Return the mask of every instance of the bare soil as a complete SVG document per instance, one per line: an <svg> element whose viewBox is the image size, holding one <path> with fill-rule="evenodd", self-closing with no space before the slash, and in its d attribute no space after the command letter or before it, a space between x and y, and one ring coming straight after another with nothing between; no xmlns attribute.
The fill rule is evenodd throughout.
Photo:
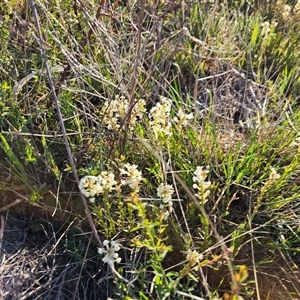
<svg viewBox="0 0 300 300"><path fill-rule="evenodd" d="M97 266L96 250L89 247L89 252L95 253L94 258L86 252L79 253L80 248L74 241L80 240L71 237L69 242L67 231L59 235L51 229L51 223L48 227L42 224L38 227L36 222L32 224L32 220L21 216L12 216L8 213L0 215L0 299L8 300L53 299L107 299L107 290L103 289L105 281L101 280L101 276Z"/></svg>

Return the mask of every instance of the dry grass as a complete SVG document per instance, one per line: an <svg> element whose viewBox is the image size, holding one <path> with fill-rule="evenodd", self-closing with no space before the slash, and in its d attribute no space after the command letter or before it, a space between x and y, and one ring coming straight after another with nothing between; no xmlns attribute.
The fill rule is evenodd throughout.
<svg viewBox="0 0 300 300"><path fill-rule="evenodd" d="M7 30L1 31L13 59L7 59L11 74L1 65L5 82L3 96L7 100L1 135L7 144L1 148L8 161L0 162L3 171L0 175L1 250L0 257L0 299L97 299L145 293L148 299L162 299L167 285L172 298L178 288L197 296L217 294L225 299L235 300L238 292L246 300L300 299L300 277L296 259L278 250L278 236L268 245L261 241L271 237L281 214L290 215L283 203L279 210L277 204L283 199L294 215L299 215L299 208L293 205L293 194L298 195L297 186L288 187L288 173L295 168L298 151L290 147L297 133L298 116L292 100L296 88L298 67L292 55L284 55L286 47L294 39L290 35L285 39L282 24L266 39L258 34L266 12L252 13L238 6L236 1L198 6L198 1L141 1L122 6L122 1L116 1L112 7L109 0L97 5L87 1L61 1L61 7L52 8L52 1L36 1L38 16L35 21L28 1L15 1L9 9L14 10ZM131 203L127 193L97 198L95 204L88 203L92 213L83 206L74 178L90 173L97 174L108 166L114 171L127 160L143 168L147 183L140 197L154 197L157 184L163 181L172 183L183 203L174 201L176 208L168 220L163 220L154 202L148 202L145 216L133 210L135 203ZM188 130L161 144L154 139L151 129L142 124L132 136L128 131L126 119L137 99L145 98L148 112L162 95L173 99L173 114L180 107L194 112L195 120ZM102 240L117 237L124 243L120 273L133 282L127 285L114 275L97 253L95 237ZM100 111L104 101L114 99L118 95L126 96L131 106L125 118L119 117L120 131L106 130ZM199 164L210 165L211 192L208 203L198 211L191 186L192 170ZM191 249L203 251L208 266L211 261L215 269L204 267L198 273L191 268L177 283L174 275L164 269L180 273L186 257L184 252ZM286 250L295 246L299 239L296 234L299 220L295 217L294 222L283 224ZM249 273L248 281L240 281L236 295L230 296L238 265L246 265ZM269 189L265 189L271 166L284 176ZM236 256L227 255L225 244L242 249ZM247 239L252 233L252 226L257 245L253 247ZM93 238L85 216L89 216L95 229ZM153 284L159 269L163 284ZM48 64L53 72L47 77L43 68ZM215 253L228 260L224 262L213 257ZM37 55L44 46L46 50L42 58ZM144 246L139 248L132 242L133 238ZM189 272L198 280L190 283ZM148 239L150 224L155 228ZM38 23L43 27L40 33L37 29ZM258 232L262 227L265 232L261 236ZM280 69L286 64L286 73ZM1 59L7 55L0 52ZM54 111L55 95L57 107Z"/></svg>

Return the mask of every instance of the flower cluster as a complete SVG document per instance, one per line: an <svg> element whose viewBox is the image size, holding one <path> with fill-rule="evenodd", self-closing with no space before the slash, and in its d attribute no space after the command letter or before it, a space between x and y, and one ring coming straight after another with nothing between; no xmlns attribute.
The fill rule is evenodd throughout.
<svg viewBox="0 0 300 300"><path fill-rule="evenodd" d="M196 193L196 197L200 199L202 202L202 204L205 204L207 200L207 198L210 192L209 189L211 183L210 181L206 181L207 176L209 172L207 169L203 169L203 167L202 166L198 166L196 169L195 173L194 171L193 182L194 182L193 187L195 189L199 191Z"/></svg>
<svg viewBox="0 0 300 300"><path fill-rule="evenodd" d="M89 197L90 202L94 202L95 200L95 196L110 192L110 191L114 190L117 184L117 183L114 178L114 174L113 173L109 173L106 171L102 171L99 176L94 176L88 175L80 179L79 188L80 192L86 196L88 199Z"/></svg>
<svg viewBox="0 0 300 300"><path fill-rule="evenodd" d="M277 4L275 4L274 11L275 11L279 14L278 18L285 22L288 20L291 21L291 19L295 19L297 22L299 17L300 11L300 1L298 0L299 1L294 0L296 1L279 1L273 2Z"/></svg>
<svg viewBox="0 0 300 300"><path fill-rule="evenodd" d="M121 249L120 245L117 242L113 241L104 240L103 243L103 248L98 248L98 252L100 255L105 254L105 255L102 259L103 262L108 264L114 271L114 262L119 263L121 262L121 258L119 256L117 252Z"/></svg>
<svg viewBox="0 0 300 300"><path fill-rule="evenodd" d="M103 122L109 130L119 130L124 121L129 125L129 129L133 130L138 119L141 119L146 110L146 102L142 99L136 101L131 105L126 97L117 95L114 100L105 101L101 109L100 113L103 118ZM161 96L159 101L150 111L149 115L150 121L150 125L156 136L156 137L160 134L167 135L171 135L171 126L170 117L172 102L172 100L165 97ZM192 113L187 114L180 108L173 120L179 128L186 127L188 123L193 117Z"/></svg>
<svg viewBox="0 0 300 300"><path fill-rule="evenodd" d="M156 136L160 134L169 135L171 135L171 124L169 119L170 117L171 108L172 104L172 100L165 97L160 97L160 101L150 110L150 125Z"/></svg>
<svg viewBox="0 0 300 300"><path fill-rule="evenodd" d="M172 195L174 192L174 188L170 185L162 183L161 183L157 189L157 193L158 197L166 202L167 202L171 201L172 197Z"/></svg>
<svg viewBox="0 0 300 300"><path fill-rule="evenodd" d="M130 112L130 119L125 121L128 122L130 130L133 130L137 121L142 115L146 111L145 104L145 100L141 99L132 104L133 106L130 111L130 105L128 100L123 96L117 95L114 100L106 101L103 105L101 110L101 114L103 117L103 121L107 128L111 130L117 130L121 127L121 122L125 120L129 116L126 115Z"/></svg>
<svg viewBox="0 0 300 300"><path fill-rule="evenodd" d="M191 251L190 248L187 252L186 259L187 259L190 266L194 268L193 269L197 270L201 260L203 259L203 255L199 253L195 250Z"/></svg>
<svg viewBox="0 0 300 300"><path fill-rule="evenodd" d="M299 14L300 12L300 1L298 0L293 9L293 13L295 14Z"/></svg>
<svg viewBox="0 0 300 300"><path fill-rule="evenodd" d="M280 174L278 174L276 170L274 169L276 168L271 167L271 172L269 178L269 180L273 182L280 178Z"/></svg>
<svg viewBox="0 0 300 300"><path fill-rule="evenodd" d="M89 175L85 176L80 180L79 187L80 192L90 199L88 200L93 203L95 201L95 197L100 195L105 194L117 189L118 183L115 179L115 175L106 171L102 171L99 176L93 176ZM128 185L134 191L138 192L140 183L142 179L142 172L138 170L137 165L131 165L127 163L123 167L119 169L120 173L123 177L121 181L121 185Z"/></svg>
<svg viewBox="0 0 300 300"><path fill-rule="evenodd" d="M89 175L82 178L81 179L79 184L79 188L80 192L86 196L86 197L92 199L89 201L93 201L94 198L98 193L101 189L100 185L99 187L98 177L96 176L91 176Z"/></svg>
<svg viewBox="0 0 300 300"><path fill-rule="evenodd" d="M189 113L189 114L184 113L184 111L180 108L177 113L177 114L173 119L176 124L181 128L182 127L186 127L188 125L188 121L192 119L193 119L193 113Z"/></svg>
<svg viewBox="0 0 300 300"><path fill-rule="evenodd" d="M121 258L117 252L121 249L121 246L116 241L112 241L104 240L103 242L103 246L102 248L98 248L98 254L102 255L105 254L105 255L102 259L103 262L108 264L114 274L115 275L120 279L127 283L129 281L120 275L115 268L115 263L119 263L121 262Z"/></svg>
<svg viewBox="0 0 300 300"><path fill-rule="evenodd" d="M290 17L292 9L292 7L291 6L286 4L287 5L282 5L280 9L281 9L280 11L283 18L286 20Z"/></svg>
<svg viewBox="0 0 300 300"><path fill-rule="evenodd" d="M130 188L134 191L138 192L139 189L139 185L142 179L142 172L137 169L137 165L135 165L125 164L123 168L120 168L120 171L121 175L125 176L123 180L121 181L122 185L129 185Z"/></svg>
<svg viewBox="0 0 300 300"><path fill-rule="evenodd" d="M280 174L274 169L276 168L271 167L271 172L268 179L267 180L264 185L266 187L270 186L271 185L275 183L273 182L277 182L275 181L280 178Z"/></svg>
<svg viewBox="0 0 300 300"><path fill-rule="evenodd" d="M272 34L275 30L278 24L277 22L273 21L272 20L271 25L269 21L266 21L261 24L261 36L265 39L270 35L268 34Z"/></svg>
<svg viewBox="0 0 300 300"><path fill-rule="evenodd" d="M173 207L172 196L174 192L174 189L172 185L161 183L157 189L157 196L161 199L162 199L165 204L166 202L169 207L169 210L164 212L164 219L167 219L170 214L173 210ZM159 207L163 210L164 209L164 205L163 204Z"/></svg>

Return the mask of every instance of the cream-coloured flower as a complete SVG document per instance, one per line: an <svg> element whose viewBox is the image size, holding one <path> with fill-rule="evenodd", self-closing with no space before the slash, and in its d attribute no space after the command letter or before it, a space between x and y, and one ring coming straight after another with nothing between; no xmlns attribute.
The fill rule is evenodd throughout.
<svg viewBox="0 0 300 300"><path fill-rule="evenodd" d="M132 130L134 129L138 118L142 116L142 115L146 110L146 102L142 99L133 102L134 107L130 107L129 101L123 96L115 95L115 99L106 101L103 105L100 113L103 117L103 122L107 127L108 129L113 130L118 130L121 126L122 122L126 119L126 121L129 125L129 129ZM129 119L128 115L131 111Z"/></svg>
<svg viewBox="0 0 300 300"><path fill-rule="evenodd" d="M88 198L90 202L94 202L96 194L97 195L103 193L103 189L99 181L97 176L92 176L88 175L81 178L79 185L79 188L80 192Z"/></svg>
<svg viewBox="0 0 300 300"><path fill-rule="evenodd" d="M160 97L160 102L157 103L150 111L150 125L153 131L156 136L160 134L168 135L172 134L171 130L170 115L172 103L172 100L165 97Z"/></svg>
<svg viewBox="0 0 300 300"><path fill-rule="evenodd" d="M114 262L119 263L121 262L121 258L119 256L117 252L121 249L120 245L117 242L113 241L104 240L103 243L103 248L98 248L98 253L101 255L105 254L105 255L102 259L103 262L106 263L111 266L111 267L114 271Z"/></svg>
<svg viewBox="0 0 300 300"><path fill-rule="evenodd" d="M191 251L190 248L187 252L186 258L191 266L193 266L200 263L200 262L203 258L203 255L199 253L195 250Z"/></svg>
<svg viewBox="0 0 300 300"><path fill-rule="evenodd" d="M278 24L276 21L272 20L272 22L266 21L261 24L261 35L265 41L267 39L270 35L274 34L275 31Z"/></svg>
<svg viewBox="0 0 300 300"><path fill-rule="evenodd" d="M103 248L98 248L98 253L101 255L105 254L105 255L102 259L103 262L108 264L110 267L114 275L115 275L120 279L127 283L129 282L126 278L122 277L122 275L117 272L114 265L115 263L119 263L121 262L121 258L119 256L117 252L121 249L121 245L114 241L103 240Z"/></svg>
<svg viewBox="0 0 300 300"><path fill-rule="evenodd" d="M292 8L290 7L292 6L285 4L287 5L282 6L281 9L281 14L284 19L285 20L286 20L290 17Z"/></svg>
<svg viewBox="0 0 300 300"><path fill-rule="evenodd" d="M138 115L139 117L143 116L141 115L146 112L146 103L144 99L139 99L135 105L133 109L135 115Z"/></svg>
<svg viewBox="0 0 300 300"><path fill-rule="evenodd" d="M157 189L157 193L158 197L166 201L170 201L174 192L174 188L170 185L162 183L161 183Z"/></svg>
<svg viewBox="0 0 300 300"><path fill-rule="evenodd" d="M298 147L299 149L300 145L300 137L297 137L290 145L291 149L293 147Z"/></svg>
<svg viewBox="0 0 300 300"><path fill-rule="evenodd" d="M110 117L112 118L107 118L103 121L106 123L108 129L111 130L116 130L120 128L119 120L115 117Z"/></svg>
<svg viewBox="0 0 300 300"><path fill-rule="evenodd" d="M114 174L112 173L108 173L107 171L103 171L100 175L96 176L93 176L89 175L82 178L81 179L79 184L79 188L80 192L90 199L88 200L93 203L95 201L95 197L101 194L107 193L111 191L112 190L114 190L117 183L114 179Z"/></svg>
<svg viewBox="0 0 300 300"><path fill-rule="evenodd" d="M132 190L137 191L138 191L139 185L142 179L143 179L142 174L142 172L137 169L139 167L136 165L131 165L128 163L126 164L125 164L123 168L120 168L120 171L121 175L125 175L125 178L121 181L122 185L129 185Z"/></svg>
<svg viewBox="0 0 300 300"><path fill-rule="evenodd" d="M187 114L180 108L177 113L177 114L173 119L176 124L181 127L184 127L188 125L188 121L194 118L192 113Z"/></svg>
<svg viewBox="0 0 300 300"><path fill-rule="evenodd" d="M164 214L164 220L167 220L170 214L172 213L173 209L173 205L172 196L174 192L174 189L172 185L161 183L157 189L157 194L159 198L163 200L163 202L160 206L160 208L163 212L166 208L166 203L168 206L168 211L165 211Z"/></svg>
<svg viewBox="0 0 300 300"><path fill-rule="evenodd" d="M299 14L300 12L300 1L298 0L293 9L293 13L295 14Z"/></svg>
<svg viewBox="0 0 300 300"><path fill-rule="evenodd" d="M271 167L271 172L268 179L265 183L264 186L267 187L268 187L273 184L276 180L280 178L280 174L274 169L276 168Z"/></svg>
<svg viewBox="0 0 300 300"><path fill-rule="evenodd" d="M207 200L207 198L210 192L209 189L211 183L210 181L206 181L207 176L209 172L208 170L203 168L202 166L198 166L196 169L195 173L194 171L193 181L193 183L194 181L193 188L199 191L196 193L196 197L200 199L202 202L202 204L205 204Z"/></svg>
<svg viewBox="0 0 300 300"><path fill-rule="evenodd" d="M114 174L112 173L108 173L107 171L103 171L98 177L98 179L101 185L103 190L106 192L111 192L109 191L114 190L116 185L117 185L117 181L114 180Z"/></svg>
<svg viewBox="0 0 300 300"><path fill-rule="evenodd" d="M261 26L261 34L264 38L265 37L269 34L270 30L270 22L268 21L266 21L262 23Z"/></svg>
<svg viewBox="0 0 300 300"><path fill-rule="evenodd" d="M134 102L134 105L131 112L129 124L130 124L129 128L132 130L139 119L141 119L143 115L146 111L146 104L145 100L141 99L138 99L140 100Z"/></svg>
<svg viewBox="0 0 300 300"><path fill-rule="evenodd" d="M278 174L276 170L274 169L276 168L271 167L271 172L269 177L269 181L270 180L274 181L280 178L280 174Z"/></svg>
<svg viewBox="0 0 300 300"><path fill-rule="evenodd" d="M168 220L168 219L170 215L170 211L165 211L164 213L164 217L163 218L165 221Z"/></svg>

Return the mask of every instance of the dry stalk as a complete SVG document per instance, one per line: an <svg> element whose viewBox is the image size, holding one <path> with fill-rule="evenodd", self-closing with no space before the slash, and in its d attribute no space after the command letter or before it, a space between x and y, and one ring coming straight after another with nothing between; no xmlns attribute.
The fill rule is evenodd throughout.
<svg viewBox="0 0 300 300"><path fill-rule="evenodd" d="M34 17L37 29L39 40L41 50L45 65L46 72L49 82L53 99L55 104L63 137L68 155L69 162L73 172L76 181L79 186L79 179L75 165L72 153L69 142L67 136L66 130L63 119L58 98L57 97L57 93L53 83L52 77L48 63L47 58L44 42L40 25L39 18L36 8L34 0L30 0L30 5L33 12ZM87 201L83 194L80 194L86 213L89 224L92 230L99 247L103 247L100 239L98 235L97 230L94 223L88 206Z"/></svg>

